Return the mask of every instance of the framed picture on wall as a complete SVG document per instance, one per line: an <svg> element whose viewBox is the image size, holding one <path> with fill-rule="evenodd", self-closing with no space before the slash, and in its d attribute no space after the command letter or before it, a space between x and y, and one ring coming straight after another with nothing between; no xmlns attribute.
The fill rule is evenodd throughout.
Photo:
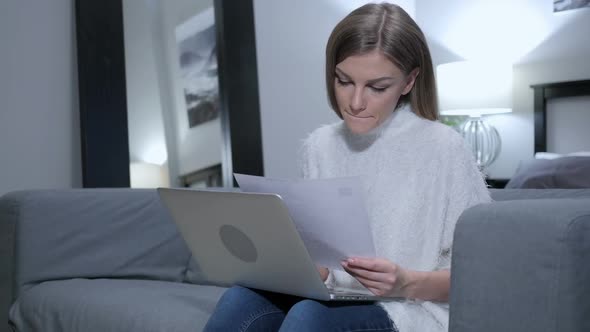
<svg viewBox="0 0 590 332"><path fill-rule="evenodd" d="M219 95L218 72L216 48L216 37L214 13L213 6L177 26L175 32L178 49L181 80L186 104L189 128L194 127L202 123L215 119L219 116Z"/></svg>
<svg viewBox="0 0 590 332"><path fill-rule="evenodd" d="M590 0L554 0L553 2L554 12L558 12L575 9L586 7L590 7Z"/></svg>

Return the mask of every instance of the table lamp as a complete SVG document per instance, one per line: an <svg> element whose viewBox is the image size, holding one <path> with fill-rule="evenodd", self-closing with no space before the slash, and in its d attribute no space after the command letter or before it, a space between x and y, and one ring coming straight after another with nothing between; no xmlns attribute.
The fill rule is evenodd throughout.
<svg viewBox="0 0 590 332"><path fill-rule="evenodd" d="M471 148L478 166L483 170L495 161L501 149L501 139L496 129L481 117L485 115L512 112L512 65L489 62L462 61L443 64L437 66L437 85L441 115L454 116L468 116L467 120L458 129Z"/></svg>

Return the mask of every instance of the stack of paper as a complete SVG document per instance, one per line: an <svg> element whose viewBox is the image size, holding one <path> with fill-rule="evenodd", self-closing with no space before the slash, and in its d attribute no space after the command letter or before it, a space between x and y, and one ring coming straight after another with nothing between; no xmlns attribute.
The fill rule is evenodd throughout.
<svg viewBox="0 0 590 332"><path fill-rule="evenodd" d="M375 257L375 251L367 213L365 208L360 179L356 177L309 180L296 180L276 179L240 174L233 174L242 191L247 192L269 193L278 194L283 200L310 255L317 265L324 266L333 269L342 269L340 262L349 257Z"/></svg>

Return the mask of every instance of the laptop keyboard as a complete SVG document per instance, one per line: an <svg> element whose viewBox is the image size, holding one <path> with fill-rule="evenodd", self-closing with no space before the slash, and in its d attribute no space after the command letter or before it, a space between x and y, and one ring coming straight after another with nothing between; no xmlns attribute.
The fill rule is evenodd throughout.
<svg viewBox="0 0 590 332"><path fill-rule="evenodd" d="M335 289L331 289L330 293L335 296L339 299L348 300L359 300L368 299L373 295L364 293L351 291L349 290Z"/></svg>

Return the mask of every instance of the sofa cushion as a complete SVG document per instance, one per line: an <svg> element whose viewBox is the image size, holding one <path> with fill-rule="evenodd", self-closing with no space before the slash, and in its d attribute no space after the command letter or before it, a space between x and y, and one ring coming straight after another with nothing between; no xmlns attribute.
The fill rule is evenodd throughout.
<svg viewBox="0 0 590 332"><path fill-rule="evenodd" d="M165 331L170 332L201 331L225 288L160 281L116 279L70 279L66 280L43 282L23 292L10 311L10 319L19 331L56 331L67 332L71 331L100 332L137 331L148 332Z"/></svg>
<svg viewBox="0 0 590 332"><path fill-rule="evenodd" d="M580 198L590 198L590 189L490 189L490 193L494 201L524 200L535 199Z"/></svg>
<svg viewBox="0 0 590 332"><path fill-rule="evenodd" d="M3 213L15 227L15 291L13 295L17 298L23 289L44 281L72 278L129 278L182 281L191 255L168 214L162 205L155 190L119 189L82 189L78 190L41 190L10 193L2 198Z"/></svg>
<svg viewBox="0 0 590 332"><path fill-rule="evenodd" d="M506 185L506 188L561 188L563 189L590 188L590 157L576 156L570 156L553 159L536 159L521 163L515 173Z"/></svg>

